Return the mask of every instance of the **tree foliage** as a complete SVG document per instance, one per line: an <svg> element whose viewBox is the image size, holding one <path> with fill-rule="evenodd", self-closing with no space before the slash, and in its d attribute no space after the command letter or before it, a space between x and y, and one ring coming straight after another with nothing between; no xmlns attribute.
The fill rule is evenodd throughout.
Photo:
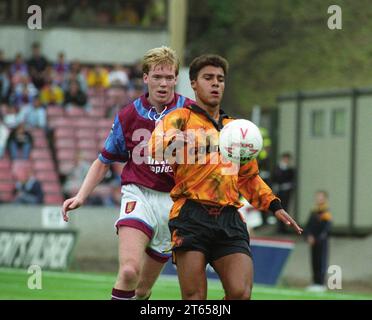
<svg viewBox="0 0 372 320"><path fill-rule="evenodd" d="M368 86L372 81L371 71L372 61L371 57L372 49L371 33L372 29L372 7L369 0L347 1L335 1L328 3L323 0L264 0L260 1L250 0L189 0L188 34L187 39L187 62L197 55L205 53L218 53L229 59L230 69L224 103L239 113L245 113L254 105L273 106L277 96L288 91L305 90L324 90L345 87ZM329 30L326 22L330 16L326 11L331 4L338 4L342 9L342 30Z"/></svg>

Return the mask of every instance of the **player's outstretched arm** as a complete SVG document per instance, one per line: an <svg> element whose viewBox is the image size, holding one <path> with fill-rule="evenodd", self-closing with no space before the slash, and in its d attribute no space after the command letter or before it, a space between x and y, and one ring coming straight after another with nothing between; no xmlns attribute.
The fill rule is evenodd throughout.
<svg viewBox="0 0 372 320"><path fill-rule="evenodd" d="M282 222L291 227L299 234L300 234L304 231L303 230L289 214L283 209L279 209L274 212L274 214L278 220L282 221Z"/></svg>
<svg viewBox="0 0 372 320"><path fill-rule="evenodd" d="M97 158L92 164L87 174L79 191L76 196L68 199L64 201L62 208L62 213L64 221L68 221L69 219L68 212L75 209L79 208L85 201L94 189L102 180L105 176L108 170L110 165L104 163Z"/></svg>

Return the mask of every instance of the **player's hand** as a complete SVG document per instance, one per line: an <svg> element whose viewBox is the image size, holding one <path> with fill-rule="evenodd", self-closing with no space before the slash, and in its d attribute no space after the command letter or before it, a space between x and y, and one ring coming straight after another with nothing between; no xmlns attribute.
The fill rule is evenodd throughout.
<svg viewBox="0 0 372 320"><path fill-rule="evenodd" d="M299 234L301 234L303 231L304 230L300 227L298 225L294 219L283 209L278 209L280 210L275 211L274 215L275 215L277 219L281 221L285 224L291 227Z"/></svg>
<svg viewBox="0 0 372 320"><path fill-rule="evenodd" d="M62 207L62 212L63 220L67 223L69 219L68 212L69 211L79 208L83 203L82 199L81 201L76 195L75 197L65 200Z"/></svg>

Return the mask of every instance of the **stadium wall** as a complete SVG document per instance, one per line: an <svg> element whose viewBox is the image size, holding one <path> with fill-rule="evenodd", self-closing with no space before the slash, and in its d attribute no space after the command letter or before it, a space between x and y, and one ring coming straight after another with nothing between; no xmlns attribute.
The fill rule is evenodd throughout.
<svg viewBox="0 0 372 320"><path fill-rule="evenodd" d="M90 262L91 266L83 266L88 269L97 270L101 266L111 263L111 270L116 270L117 252L117 238L114 224L118 214L118 209L112 208L84 207L70 214L70 223L64 223L60 218L60 207L23 206L9 205L0 205L0 229L19 229L38 230L42 229L73 230L77 231L77 242L73 254L73 267L78 267L86 261ZM333 237L330 242L330 265L337 265L341 267L342 273L342 278L345 283L361 283L372 288L372 250L372 237L364 238L345 238ZM288 283L301 283L308 284L311 280L309 246L300 238L296 236L291 239L297 241L281 276L281 281Z"/></svg>
<svg viewBox="0 0 372 320"><path fill-rule="evenodd" d="M163 30L155 29L151 30L119 29L102 29L62 27L45 28L37 31L28 29L26 25L22 26L2 25L0 29L0 41L6 60L13 59L18 52L22 53L24 57L29 57L31 53L31 46L33 42L37 41L42 44L42 53L51 61L55 61L59 52L65 52L67 59L70 60L77 59L85 63L118 63L132 65L148 50L159 45L169 45L169 34L167 30Z"/></svg>

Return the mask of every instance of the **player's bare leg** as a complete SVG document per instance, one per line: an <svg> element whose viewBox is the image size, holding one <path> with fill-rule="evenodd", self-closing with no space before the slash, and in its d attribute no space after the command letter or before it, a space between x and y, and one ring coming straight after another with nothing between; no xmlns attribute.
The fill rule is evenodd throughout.
<svg viewBox="0 0 372 320"><path fill-rule="evenodd" d="M182 299L187 300L205 300L207 297L207 281L205 268L207 263L205 256L202 252L198 251L184 251L178 250L176 253L177 270L180 287L181 289Z"/></svg>
<svg viewBox="0 0 372 320"><path fill-rule="evenodd" d="M146 254L145 249L149 241L148 236L140 230L130 227L123 226L118 229L119 245L119 269L117 279L115 284L115 288L120 290L129 291L135 290L139 282L144 257Z"/></svg>
<svg viewBox="0 0 372 320"><path fill-rule="evenodd" d="M248 255L241 253L235 253L220 258L214 261L212 265L219 276L221 280L223 287L225 291L225 299L230 300L247 300L251 298L251 294L253 281L253 266L252 259Z"/></svg>
<svg viewBox="0 0 372 320"><path fill-rule="evenodd" d="M159 276L165 264L158 261L152 258L147 254L145 254L142 269L140 276L139 282L135 291L137 299L145 299L149 298L151 294L151 290L155 282Z"/></svg>

